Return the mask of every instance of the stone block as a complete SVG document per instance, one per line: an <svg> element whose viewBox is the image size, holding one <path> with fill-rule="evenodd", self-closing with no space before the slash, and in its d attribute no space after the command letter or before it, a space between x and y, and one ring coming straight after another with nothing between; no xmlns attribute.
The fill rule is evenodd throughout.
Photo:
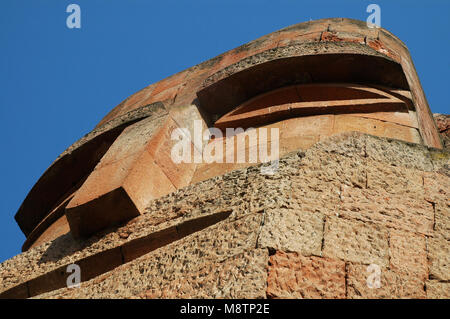
<svg viewBox="0 0 450 319"><path fill-rule="evenodd" d="M355 264L351 263L347 265L347 298L358 299L370 299L374 298L381 299L397 299L404 298L408 299L415 298L426 298L426 293L424 287L424 281L413 276L404 276L406 275L396 273L383 267L380 267L380 287L369 286L368 281L373 285L372 278L375 274L372 270L368 269L368 265Z"/></svg>
<svg viewBox="0 0 450 319"><path fill-rule="evenodd" d="M285 46L301 44L301 43L316 42L320 41L320 39L322 32L313 32L305 34L298 34L300 33L293 31L295 32L280 32L277 38L278 43L278 47L283 47Z"/></svg>
<svg viewBox="0 0 450 319"><path fill-rule="evenodd" d="M411 277L415 277L423 281L428 277L428 265L426 247L426 238L422 235L418 235L408 232L391 230L390 233L389 247L390 255L390 269L397 273L405 274Z"/></svg>
<svg viewBox="0 0 450 319"><path fill-rule="evenodd" d="M277 251L275 255L270 256L267 284L267 294L269 298L345 298L345 263L341 261L327 258L315 257L305 257L297 253L288 253Z"/></svg>
<svg viewBox="0 0 450 319"><path fill-rule="evenodd" d="M375 224L371 224L335 217L327 217L325 227L323 256L348 261L365 264L376 264L381 267L389 265L389 258L388 233L386 229Z"/></svg>
<svg viewBox="0 0 450 319"><path fill-rule="evenodd" d="M327 31L322 33L321 38L320 40L323 41L328 42L326 41L335 42L350 42L362 44L365 44L365 36L362 34L343 32L329 32Z"/></svg>
<svg viewBox="0 0 450 319"><path fill-rule="evenodd" d="M397 194L389 193L379 188L373 189L361 189L343 186L341 196L342 202L338 210L338 215L342 217L365 222L370 224L374 223L382 227L387 227L429 235L433 233L434 214L432 204L422 199L414 193L408 194L401 193Z"/></svg>
<svg viewBox="0 0 450 319"><path fill-rule="evenodd" d="M264 297L267 278L268 253L266 249L255 249L258 230L261 223L262 214L252 214L236 220L226 220L150 252L115 269L83 284L79 289L63 289L55 293L59 298L173 298L180 290L186 298L189 292L195 291L194 297L209 297L241 298L247 293L251 296L260 298ZM53 294L48 294L45 298L51 298ZM218 290L217 285L223 289ZM219 284L216 277L220 278Z"/></svg>
<svg viewBox="0 0 450 319"><path fill-rule="evenodd" d="M444 238L440 237L427 237L427 246L429 266L429 275L430 279L436 279L444 281L450 280L450 242Z"/></svg>
<svg viewBox="0 0 450 319"><path fill-rule="evenodd" d="M428 148L422 145L405 143L401 141L384 139L373 136L367 136L365 140L366 142L366 149L367 157L375 161L385 163L388 165L408 167L409 168L413 168L424 171L433 171L433 166ZM381 142L382 139L386 142Z"/></svg>
<svg viewBox="0 0 450 319"><path fill-rule="evenodd" d="M357 116L347 115L336 115L335 118L334 134L344 132L356 131L378 136L387 137L404 140L404 141L421 144L421 140L420 135L415 128L407 127L393 123L386 122L375 119L371 119Z"/></svg>
<svg viewBox="0 0 450 319"><path fill-rule="evenodd" d="M319 213L306 212L296 209L269 209L265 214L263 227L259 237L258 244L259 247L268 247L277 250L298 252L305 256L312 255L320 256L323 236L323 230L324 216Z"/></svg>
<svg viewBox="0 0 450 319"><path fill-rule="evenodd" d="M450 283L446 282L441 282L433 280L430 280L426 281L426 288L427 298L432 299L447 299L447 301L450 297Z"/></svg>
<svg viewBox="0 0 450 319"><path fill-rule="evenodd" d="M139 215L152 199L158 198L176 190L174 183L179 187L187 185L194 172L194 167L190 164L177 166L171 161L170 154L171 141L170 136L171 130L176 127L170 118L161 124L157 119L149 119L139 122L125 130L107 152L102 160L86 180L66 207L66 214L73 235L77 237L90 235L104 228L123 222ZM159 123L156 127L155 121Z"/></svg>
<svg viewBox="0 0 450 319"><path fill-rule="evenodd" d="M435 204L435 226L434 224L436 234L448 240L450 240L450 203L445 203L439 202Z"/></svg>
<svg viewBox="0 0 450 319"><path fill-rule="evenodd" d="M336 19L331 19L328 31L333 32L338 32L364 35L376 38L378 34L379 28L369 28L366 22L362 21L344 18L334 18Z"/></svg>
<svg viewBox="0 0 450 319"><path fill-rule="evenodd" d="M188 273L182 277L178 277L167 285L160 289L151 289L141 294L140 297L147 298L168 298L172 299L185 298L233 298L256 299L262 299L266 297L267 270L268 252L264 249L253 249L231 257L220 263L205 264L199 271L192 273Z"/></svg>
<svg viewBox="0 0 450 319"><path fill-rule="evenodd" d="M418 200L425 200L425 193L423 187L423 172L419 170L407 168L399 166L390 165L386 165L386 163L376 161L371 158L367 160L367 187L368 189L382 193L387 193L407 196L416 198Z"/></svg>
<svg viewBox="0 0 450 319"><path fill-rule="evenodd" d="M154 135L165 125L167 116L162 113L156 113L149 117L127 127L117 138L95 168L100 168L108 165L135 154L138 154L144 151Z"/></svg>

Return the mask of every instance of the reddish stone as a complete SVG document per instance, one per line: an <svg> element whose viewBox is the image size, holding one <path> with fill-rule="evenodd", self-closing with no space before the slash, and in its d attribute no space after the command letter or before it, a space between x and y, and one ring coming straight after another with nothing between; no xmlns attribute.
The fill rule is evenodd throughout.
<svg viewBox="0 0 450 319"><path fill-rule="evenodd" d="M386 47L381 41L374 39L368 39L367 44L369 46L375 50L385 55L400 63L401 59L399 55Z"/></svg>
<svg viewBox="0 0 450 319"><path fill-rule="evenodd" d="M301 43L312 42L316 42L320 41L320 39L322 32L315 32L304 34L298 34L298 32L292 31L290 32L281 32L277 37L278 45L276 46L281 47L298 44Z"/></svg>
<svg viewBox="0 0 450 319"><path fill-rule="evenodd" d="M327 258L315 257L306 257L302 256L297 253L288 253L277 251L276 254L270 257L269 264L267 294L270 298L345 298L345 263L341 261Z"/></svg>
<svg viewBox="0 0 450 319"><path fill-rule="evenodd" d="M170 118L167 125L163 125L162 132L152 128L153 122L136 123L137 132L133 132L133 127L124 131L81 187L66 208L66 213L73 236L86 236L104 228L130 219L142 213L149 201L174 191L176 188L164 172L171 168L166 166L162 169L157 163L167 161L167 139L171 138L167 130L175 126ZM186 184L193 172L192 166L185 166L185 171L180 166L178 178L172 178L180 185ZM183 180L184 173L189 175ZM156 152L160 147L162 152ZM149 152L150 148L153 153ZM127 142L131 139L131 143Z"/></svg>
<svg viewBox="0 0 450 319"><path fill-rule="evenodd" d="M339 32L323 32L321 36L321 41L342 42L350 42L364 44L365 42L364 36L362 36L359 34L351 34Z"/></svg>

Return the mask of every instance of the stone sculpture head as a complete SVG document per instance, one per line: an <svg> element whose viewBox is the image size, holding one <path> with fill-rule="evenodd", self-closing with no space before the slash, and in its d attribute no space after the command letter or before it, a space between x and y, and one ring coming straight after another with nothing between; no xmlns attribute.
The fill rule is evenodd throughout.
<svg viewBox="0 0 450 319"><path fill-rule="evenodd" d="M69 232L75 237L87 237L99 231L129 220L142 213L150 201L189 185L253 164L247 160L237 162L237 149L244 149L247 155L257 153L262 130L234 132L233 136L221 137L219 133L238 128L259 128L276 129L277 136L268 135L268 145L276 144L278 153L272 159L295 150L308 148L318 141L337 133L355 131L441 148L441 141L406 45L385 29L369 28L363 22L346 19L325 19L298 24L272 33L149 86L129 97L117 106L88 134L59 156L45 172L27 196L15 217L27 238L23 246L23 251ZM178 129L188 139L192 160L180 163L173 162L173 149L177 142L172 133ZM206 163L201 155L207 150L223 149L222 155L216 153L216 162ZM203 139L206 128L217 128L214 138ZM242 136L244 144L227 148L226 142L235 141Z"/></svg>

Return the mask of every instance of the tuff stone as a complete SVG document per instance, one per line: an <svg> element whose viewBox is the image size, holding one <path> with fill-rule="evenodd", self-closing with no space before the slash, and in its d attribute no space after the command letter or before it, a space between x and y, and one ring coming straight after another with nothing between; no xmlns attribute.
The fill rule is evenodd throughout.
<svg viewBox="0 0 450 319"><path fill-rule="evenodd" d="M386 299L397 298L405 298L409 299L414 298L425 298L426 294L423 281L413 276L406 276L392 271L384 267L380 267L380 288L375 287L371 288L367 283L369 276L374 273L367 270L368 265L349 263L347 267L347 298L355 299L380 298Z"/></svg>
<svg viewBox="0 0 450 319"><path fill-rule="evenodd" d="M388 231L384 228L374 224L368 224L357 221L347 220L343 218L333 217L326 218L324 241L323 256L333 258L337 258L348 261L365 264L376 264L382 267L387 267L389 262Z"/></svg>
<svg viewBox="0 0 450 319"><path fill-rule="evenodd" d="M426 282L426 289L427 297L431 299L449 299L450 297L450 283L446 282L441 282L433 280L430 280Z"/></svg>
<svg viewBox="0 0 450 319"><path fill-rule="evenodd" d="M447 190L450 184L447 116L436 115L436 126L408 51L401 41L384 29L369 29L364 21L337 18L308 22L279 30L149 86L127 98L109 113L93 131L67 149L47 170L26 198L15 218L27 237L22 253L0 264L0 297L27 298L383 298L435 298L448 296L448 274L449 206ZM270 175L261 174L262 163L184 163L177 166L171 159L173 130L181 127L194 136L194 121L201 123L202 130L212 126L223 129L230 123L279 130L280 157L277 170ZM82 273L82 286L78 289L65 289L66 267L73 263L80 264ZM369 288L367 266L379 265L382 274L380 288ZM198 156L206 145L223 143L223 139L191 141L189 145ZM257 150L256 143L248 143L246 150Z"/></svg>
<svg viewBox="0 0 450 319"><path fill-rule="evenodd" d="M439 236L433 237L435 238L429 237L427 239L427 244L429 267L430 275L430 279L436 279L444 281L448 281L450 278L450 242L446 239Z"/></svg>
<svg viewBox="0 0 450 319"><path fill-rule="evenodd" d="M327 258L315 257L305 257L297 253L286 253L278 250L277 253L271 256L269 262L267 294L269 298L345 298L345 263L341 261Z"/></svg>
<svg viewBox="0 0 450 319"><path fill-rule="evenodd" d="M423 280L427 279L428 275L428 265L426 247L426 240L425 236L402 231L391 230L389 239L390 263L390 269L397 273L407 274L408 276Z"/></svg>
<svg viewBox="0 0 450 319"><path fill-rule="evenodd" d="M307 256L312 255L320 256L323 234L323 230L324 216L319 213L313 213L299 210L279 209L280 210L271 209L265 212L262 230L259 236L258 245L261 247L267 247L277 250L297 252Z"/></svg>

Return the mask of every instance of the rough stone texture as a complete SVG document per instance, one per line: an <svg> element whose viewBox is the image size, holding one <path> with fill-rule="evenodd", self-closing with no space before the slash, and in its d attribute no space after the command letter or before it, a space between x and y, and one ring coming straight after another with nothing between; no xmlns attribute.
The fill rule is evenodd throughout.
<svg viewBox="0 0 450 319"><path fill-rule="evenodd" d="M378 137L371 137L366 140L365 151L368 157L377 162L381 162L393 166L397 166L416 169L424 171L433 171L433 165L431 155L429 150L427 147L416 144L410 144L412 147L405 147L405 143L401 141L389 138L387 143L380 143Z"/></svg>
<svg viewBox="0 0 450 319"><path fill-rule="evenodd" d="M386 210L397 204L391 200L406 200L415 193L415 203L432 206L433 202L446 204L447 194L441 192L449 182L449 176L434 171L436 160L429 153L438 151L417 145L355 133L347 133L318 142L310 149L289 154L281 158L278 172L273 175L261 175L259 166L245 168L192 185L150 202L144 213L123 226L109 229L83 241L74 239L68 234L33 248L0 264L0 291L4 292L11 288L17 297L26 297L32 281L40 279L44 289L47 282L41 277L69 264L80 261L108 250L124 246L175 226L183 234L183 223L216 213L231 212L225 220L149 252L83 284L86 288L54 291L39 297L87 297L174 297L183 282L184 297L191 291L199 291L196 296L241 296L242 287L247 287L246 296L265 297L269 247L276 249L296 250L299 259L326 266L317 273L327 273L326 262L347 263L345 270L347 297L425 297L424 283L435 286L427 296L434 298L440 296L446 291L448 276L448 219L440 218L436 209L436 223L430 234L422 232L420 227L402 227L392 218L390 223L380 220L369 220L367 193ZM382 288L373 290L367 287L367 266L371 263L379 264L385 277ZM244 273L237 272L229 287L222 283L214 289L213 276L206 275L214 271L221 278L227 278L233 267L244 269ZM345 215L346 193L352 193L354 206L366 207L366 212ZM423 215L428 216L430 209L416 209L417 219ZM379 168L380 176L394 174L384 182L374 174ZM171 281L177 282L166 293L163 288ZM337 288L334 297L341 296L341 288ZM331 291L320 290L324 296L330 296ZM325 216L325 233L320 231ZM199 290L199 283L204 283L205 290ZM380 201L383 196L391 197L388 201ZM424 266L424 253L429 264ZM318 283L307 287L323 287ZM318 245L319 237L324 247ZM294 239L288 244L288 236ZM294 242L301 237L303 242ZM280 295L286 293L278 289ZM419 182L423 177L422 188Z"/></svg>
<svg viewBox="0 0 450 319"><path fill-rule="evenodd" d="M401 231L391 231L389 240L390 248L390 269L398 273L402 273L411 277L415 277L420 280L425 280L428 276L428 266L426 248L426 241L425 236Z"/></svg>
<svg viewBox="0 0 450 319"><path fill-rule="evenodd" d="M427 297L433 299L449 299L450 297L450 283L446 282L440 282L432 280L426 282L426 289Z"/></svg>
<svg viewBox="0 0 450 319"><path fill-rule="evenodd" d="M450 280L450 241L444 238L438 237L433 238L429 237L427 240L427 244L428 256L430 271L430 279L436 279L446 281Z"/></svg>
<svg viewBox="0 0 450 319"><path fill-rule="evenodd" d="M296 210L281 209L277 210L273 209L266 212L264 218L264 224L258 242L260 247L266 247L278 250L298 252L305 256L312 255L320 256L323 234L323 228L324 216L319 213L304 212Z"/></svg>
<svg viewBox="0 0 450 319"><path fill-rule="evenodd" d="M326 219L323 255L327 257L365 264L376 264L380 266L388 266L389 260L388 234L387 230L381 227L356 221L347 220L343 218L331 217Z"/></svg>
<svg viewBox="0 0 450 319"><path fill-rule="evenodd" d="M445 172L441 173L442 169L441 167L438 173L430 173L424 174L423 179L426 200L433 204L435 213L434 216L434 230L442 237L450 241L450 198L449 193L450 185L448 176Z"/></svg>
<svg viewBox="0 0 450 319"><path fill-rule="evenodd" d="M347 298L425 298L426 294L424 288L424 281L412 276L405 276L394 272L383 267L381 269L380 288L369 288L367 281L369 277L372 273L367 269L368 265L355 264L351 263L347 265Z"/></svg>
<svg viewBox="0 0 450 319"><path fill-rule="evenodd" d="M226 297L231 298L246 297L264 297L267 273L268 251L261 249L255 249L257 234L261 220L261 214L252 214L233 221L224 221L210 228L189 236L137 259L97 278L83 284L82 288L78 289L67 288L48 294L47 298L51 296L70 298L135 298L142 297L163 298L186 297ZM194 291L195 295L189 295Z"/></svg>
<svg viewBox="0 0 450 319"><path fill-rule="evenodd" d="M447 203L441 203L443 202L435 203L435 232L439 234L439 235L447 240L450 240L450 204L447 200Z"/></svg>
<svg viewBox="0 0 450 319"><path fill-rule="evenodd" d="M306 257L302 256L297 253L287 253L278 251L275 255L271 256L269 262L269 268L267 294L269 298L345 298L345 263L341 261L326 258L314 257Z"/></svg>
<svg viewBox="0 0 450 319"><path fill-rule="evenodd" d="M436 122L437 126L442 138L445 149L446 148L450 147L450 115L446 114L434 114L434 118Z"/></svg>
<svg viewBox="0 0 450 319"><path fill-rule="evenodd" d="M433 231L434 216L433 205L425 200L422 191L422 197L411 194L404 194L404 188L397 188L394 193L388 193L382 189L362 189L343 187L342 196L342 202L339 211L339 216L360 220L364 222L392 228L418 232L424 234L431 235Z"/></svg>
<svg viewBox="0 0 450 319"><path fill-rule="evenodd" d="M267 277L267 266L268 254L267 250L260 249L248 251L231 257L222 262L207 264L197 272L189 273L182 277L177 278L161 289L151 289L141 294L140 297L149 298L266 298L265 292Z"/></svg>

